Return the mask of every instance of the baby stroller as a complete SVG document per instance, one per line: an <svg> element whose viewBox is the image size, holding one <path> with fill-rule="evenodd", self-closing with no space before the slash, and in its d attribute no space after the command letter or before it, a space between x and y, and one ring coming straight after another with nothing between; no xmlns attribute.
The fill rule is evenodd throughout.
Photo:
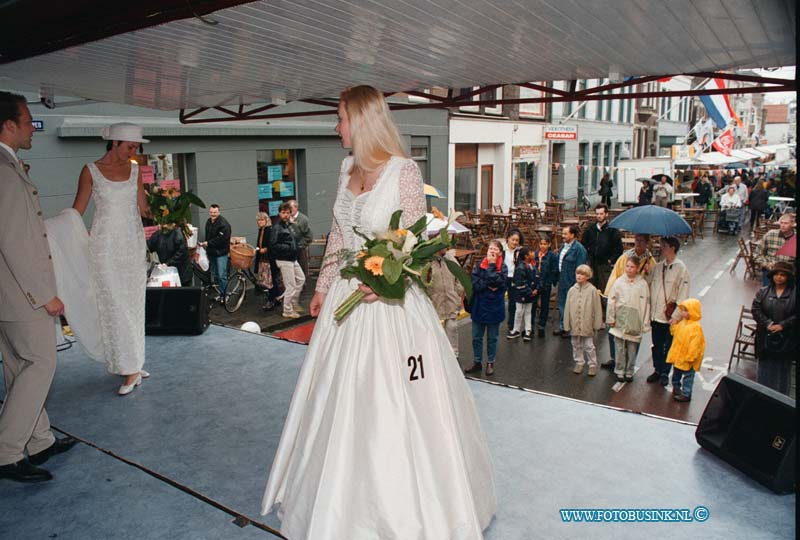
<svg viewBox="0 0 800 540"><path fill-rule="evenodd" d="M730 207L720 210L719 219L718 231L721 233L727 233L733 235L737 235L740 230L740 220L742 216L743 207Z"/></svg>

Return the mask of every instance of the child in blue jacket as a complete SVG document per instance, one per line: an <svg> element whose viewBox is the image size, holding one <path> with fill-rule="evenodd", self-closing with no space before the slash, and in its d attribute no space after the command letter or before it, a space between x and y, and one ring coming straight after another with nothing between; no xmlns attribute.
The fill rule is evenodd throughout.
<svg viewBox="0 0 800 540"><path fill-rule="evenodd" d="M538 310L538 337L542 338L545 337L545 328L548 317L552 286L558 282L559 273L558 270L558 255L551 250L552 241L549 235L543 235L539 241L539 249L535 251L533 261L534 267L538 275L539 285L539 291L534 300L532 306L532 315L531 313L532 324L536 322Z"/></svg>
<svg viewBox="0 0 800 540"><path fill-rule="evenodd" d="M538 295L539 283L539 276L533 263L534 251L524 247L518 251L518 263L515 270L513 279L513 296L516 302L515 318L512 329L507 335L507 339L515 339L522 336L523 341L530 341L532 333L532 311L533 303ZM511 299L512 294L508 293Z"/></svg>
<svg viewBox="0 0 800 540"><path fill-rule="evenodd" d="M505 318L505 301L504 297L506 288L507 266L503 263L502 248L501 243L493 239L489 244L487 255L482 261L474 266L471 277L473 288L471 310L473 342L473 365L464 370L466 374L480 373L482 368L484 333L487 341L487 357L486 375L492 375L494 371L494 364L500 324Z"/></svg>

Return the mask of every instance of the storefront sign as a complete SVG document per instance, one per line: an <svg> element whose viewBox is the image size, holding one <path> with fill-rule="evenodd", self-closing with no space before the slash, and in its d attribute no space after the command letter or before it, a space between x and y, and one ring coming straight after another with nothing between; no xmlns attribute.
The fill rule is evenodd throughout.
<svg viewBox="0 0 800 540"><path fill-rule="evenodd" d="M140 168L143 184L153 184L155 181L154 168L151 166L141 166Z"/></svg>
<svg viewBox="0 0 800 540"><path fill-rule="evenodd" d="M544 138L547 140L577 140L577 126L549 125L545 127L544 134Z"/></svg>
<svg viewBox="0 0 800 540"><path fill-rule="evenodd" d="M280 197L294 197L294 182L281 182L280 193Z"/></svg>
<svg viewBox="0 0 800 540"><path fill-rule="evenodd" d="M693 158L696 149L692 146L686 145L672 145L672 160L684 160Z"/></svg>
<svg viewBox="0 0 800 540"><path fill-rule="evenodd" d="M281 180L283 176L282 167L281 165L270 165L267 170L268 174L268 181L272 181Z"/></svg>
<svg viewBox="0 0 800 540"><path fill-rule="evenodd" d="M272 184L271 183L267 184L258 184L258 199L271 199L273 191Z"/></svg>
<svg viewBox="0 0 800 540"><path fill-rule="evenodd" d="M44 122L41 120L33 120L32 123L36 132L40 132L44 131Z"/></svg>
<svg viewBox="0 0 800 540"><path fill-rule="evenodd" d="M535 161L537 162L541 160L541 157L544 146L512 146L512 161L519 162L517 161L528 162Z"/></svg>

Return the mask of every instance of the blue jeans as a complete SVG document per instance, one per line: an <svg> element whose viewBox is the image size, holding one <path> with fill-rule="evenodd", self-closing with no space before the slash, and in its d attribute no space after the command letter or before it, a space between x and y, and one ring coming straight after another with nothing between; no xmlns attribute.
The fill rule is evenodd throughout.
<svg viewBox="0 0 800 540"><path fill-rule="evenodd" d="M672 344L672 337L669 324L653 321L651 325L652 332L653 354L652 353L654 371L660 375L663 380L669 376L670 366L666 361L667 356Z"/></svg>
<svg viewBox="0 0 800 540"><path fill-rule="evenodd" d="M539 289L538 295L534 298L532 310L532 326L538 318L539 322L537 328L544 329L548 320L550 299L551 295L551 286L546 286Z"/></svg>
<svg viewBox="0 0 800 540"><path fill-rule="evenodd" d="M558 287L558 297L559 319L559 329L563 331L564 329L564 314L566 299L568 292L572 285L571 283L570 285L565 287L560 285Z"/></svg>
<svg viewBox="0 0 800 540"><path fill-rule="evenodd" d="M220 291L223 295L228 282L228 255L217 257L209 257L210 269L215 282L219 283Z"/></svg>
<svg viewBox="0 0 800 540"><path fill-rule="evenodd" d="M673 389L677 389L681 393L687 397L691 397L694 377L696 372L692 369L686 371L679 369L673 366L672 381Z"/></svg>
<svg viewBox="0 0 800 540"><path fill-rule="evenodd" d="M487 351L488 363L494 363L496 354L499 330L500 323L494 323L490 324L480 323L473 321L472 326L473 359L475 363L481 363L483 356L483 346L484 334L486 334L487 342Z"/></svg>

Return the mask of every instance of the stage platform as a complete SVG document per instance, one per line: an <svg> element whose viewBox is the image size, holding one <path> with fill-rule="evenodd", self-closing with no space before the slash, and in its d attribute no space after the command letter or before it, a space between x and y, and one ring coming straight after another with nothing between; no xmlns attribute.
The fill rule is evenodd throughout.
<svg viewBox="0 0 800 540"><path fill-rule="evenodd" d="M86 441L68 453L54 457L46 465L56 478L44 484L24 485L0 480L0 539L225 539L278 538L268 530L280 526L275 516L259 516L260 501L306 346L213 325L204 335L193 337L147 337L147 366L153 376L131 395L121 398L115 394L120 378L106 374L104 366L87 359L76 346L59 354L59 366L47 406L54 428ZM493 458L499 509L485 540L514 540L575 538L618 539L693 537L708 539L795 538L795 495L778 496L700 448L695 442L693 425L478 381L470 381ZM706 521L687 523L564 523L559 509L693 508L703 505L711 512Z"/></svg>

